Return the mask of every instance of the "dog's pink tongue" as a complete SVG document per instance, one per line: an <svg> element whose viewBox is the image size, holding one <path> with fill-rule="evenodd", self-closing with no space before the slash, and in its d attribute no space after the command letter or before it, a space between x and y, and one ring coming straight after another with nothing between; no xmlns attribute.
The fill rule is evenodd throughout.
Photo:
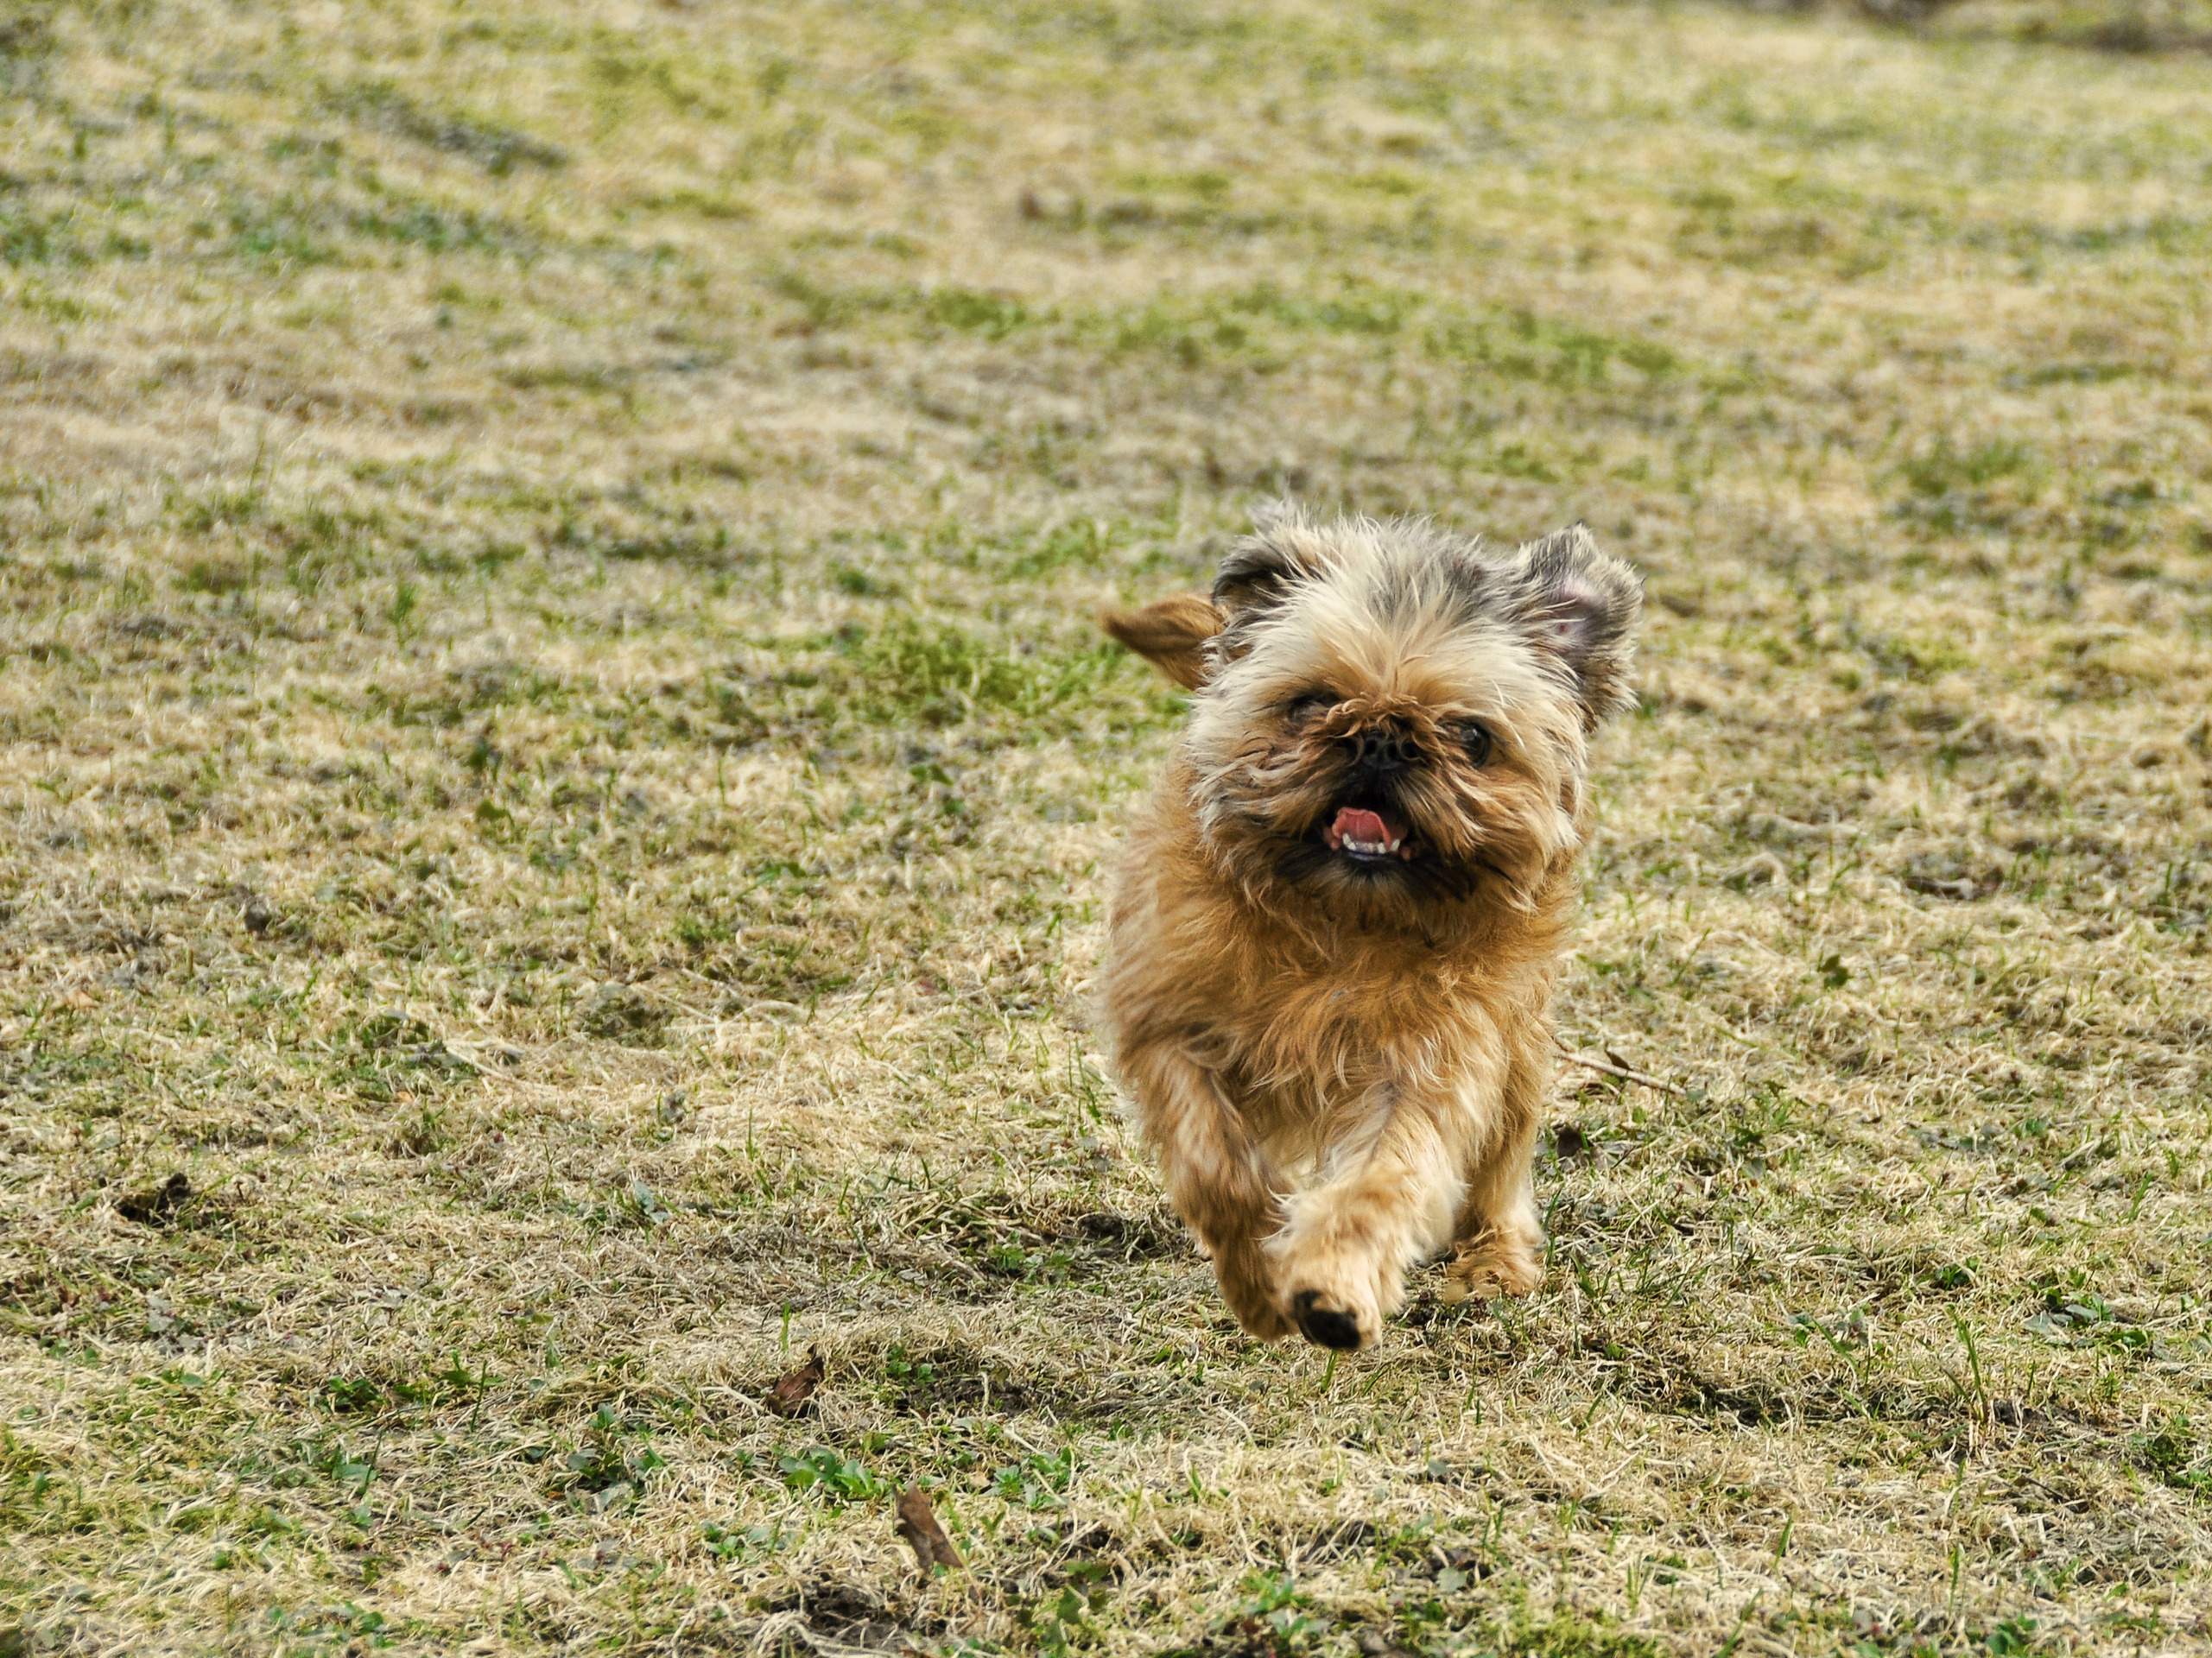
<svg viewBox="0 0 2212 1658"><path fill-rule="evenodd" d="M1332 825L1332 832L1338 840L1355 840L1364 843L1387 843L1390 837L1381 817L1377 813L1364 809L1346 807L1340 810Z"/></svg>

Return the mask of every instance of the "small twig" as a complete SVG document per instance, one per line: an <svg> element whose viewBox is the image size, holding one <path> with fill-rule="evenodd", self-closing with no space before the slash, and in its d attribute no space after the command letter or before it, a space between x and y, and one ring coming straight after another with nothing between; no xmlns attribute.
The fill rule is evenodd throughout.
<svg viewBox="0 0 2212 1658"><path fill-rule="evenodd" d="M1680 1086L1651 1075L1619 1065L1577 1053L1558 1042L1558 1050L1569 1060L1590 1069L1657 1089L1664 1092L1679 1094L1683 1092Z"/></svg>

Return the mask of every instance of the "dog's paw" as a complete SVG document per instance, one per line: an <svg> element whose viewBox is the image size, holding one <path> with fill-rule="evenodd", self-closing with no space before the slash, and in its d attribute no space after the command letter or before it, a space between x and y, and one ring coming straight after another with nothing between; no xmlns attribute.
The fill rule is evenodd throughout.
<svg viewBox="0 0 2212 1658"><path fill-rule="evenodd" d="M1232 1302L1232 1309L1245 1333L1256 1340L1265 1343L1279 1342L1293 1333L1293 1326L1271 1302L1259 1302L1240 1307Z"/></svg>
<svg viewBox="0 0 2212 1658"><path fill-rule="evenodd" d="M1245 1333L1262 1342L1277 1342L1290 1334L1294 1327L1280 1309L1263 1261L1257 1250L1228 1250L1215 1256L1216 1279L1226 1303Z"/></svg>
<svg viewBox="0 0 2212 1658"><path fill-rule="evenodd" d="M1404 1274L1396 1250L1379 1246L1372 1237L1337 1227L1309 1225L1271 1241L1270 1250L1284 1313L1308 1341L1329 1348L1348 1351L1372 1345L1380 1336L1384 1321L1404 1302Z"/></svg>
<svg viewBox="0 0 2212 1658"><path fill-rule="evenodd" d="M1530 1295L1543 1285L1543 1268L1540 1253L1523 1241L1493 1236L1471 1247L1463 1249L1448 1266L1445 1299L1449 1301L1493 1298L1500 1294L1518 1297Z"/></svg>
<svg viewBox="0 0 2212 1658"><path fill-rule="evenodd" d="M1362 1309L1333 1304L1335 1299L1320 1290L1307 1288L1295 1293L1290 1304L1299 1331L1314 1345L1341 1351L1355 1351L1373 1342L1380 1321L1371 1311L1363 1316Z"/></svg>

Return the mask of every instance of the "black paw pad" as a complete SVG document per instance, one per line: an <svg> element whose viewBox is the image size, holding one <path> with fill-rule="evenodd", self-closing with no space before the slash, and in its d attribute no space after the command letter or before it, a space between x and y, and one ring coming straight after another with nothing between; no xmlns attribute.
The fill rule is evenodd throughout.
<svg viewBox="0 0 2212 1658"><path fill-rule="evenodd" d="M1296 1315L1300 1329L1308 1340L1318 1345L1341 1351L1357 1350L1361 1345L1357 1319L1346 1313L1317 1307L1318 1291L1302 1291L1295 1299Z"/></svg>

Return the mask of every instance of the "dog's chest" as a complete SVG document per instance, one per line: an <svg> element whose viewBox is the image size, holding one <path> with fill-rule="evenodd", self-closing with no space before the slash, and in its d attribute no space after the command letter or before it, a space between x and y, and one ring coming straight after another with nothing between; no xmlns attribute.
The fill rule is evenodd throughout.
<svg viewBox="0 0 2212 1658"><path fill-rule="evenodd" d="M1302 978L1286 975L1224 1011L1234 1029L1233 1041L1240 1069L1259 1087L1302 1099L1308 1111L1348 1096L1357 1097L1417 1069L1450 1068L1471 1038L1489 1022L1477 1001L1448 985L1395 979L1379 983L1343 978Z"/></svg>

